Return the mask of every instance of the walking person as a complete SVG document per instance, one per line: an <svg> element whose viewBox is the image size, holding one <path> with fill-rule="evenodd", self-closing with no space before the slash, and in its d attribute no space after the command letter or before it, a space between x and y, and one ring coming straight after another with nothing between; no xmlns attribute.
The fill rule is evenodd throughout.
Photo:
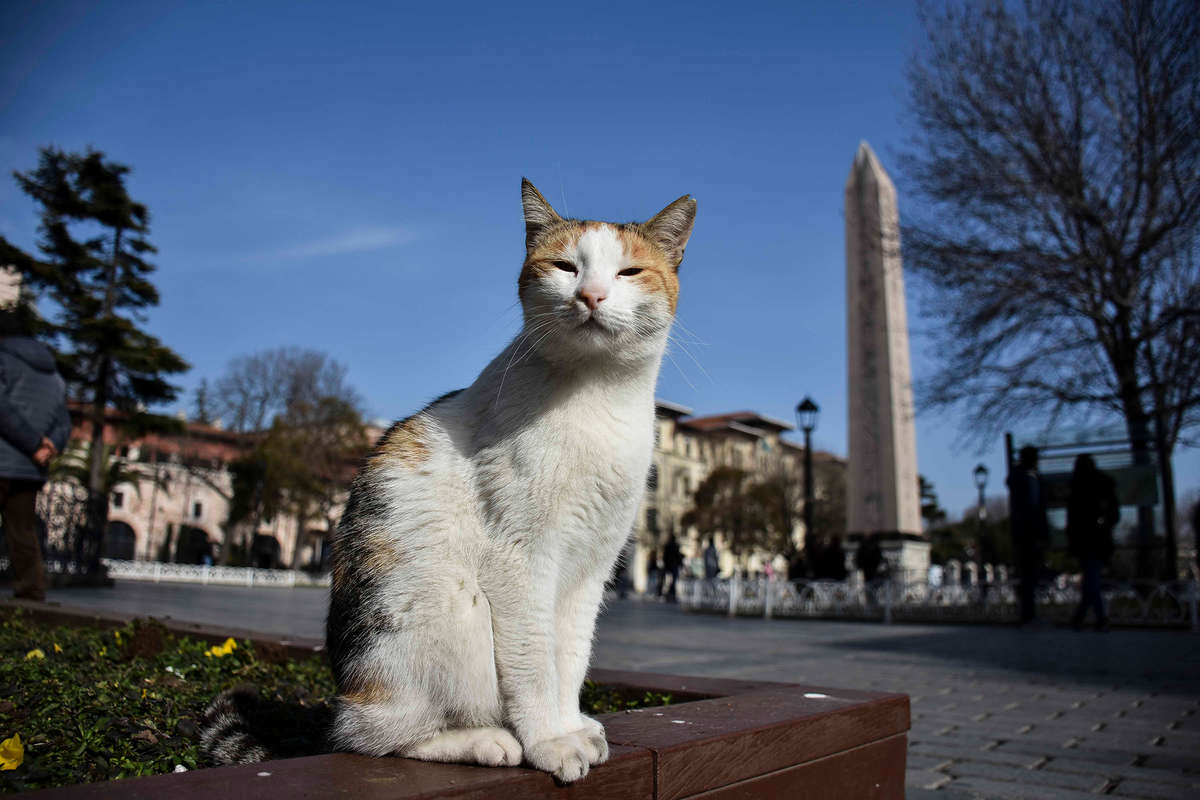
<svg viewBox="0 0 1200 800"><path fill-rule="evenodd" d="M704 568L704 574L706 581L712 581L717 578L719 571L719 554L715 545L714 538L710 536L706 547L703 554Z"/></svg>
<svg viewBox="0 0 1200 800"><path fill-rule="evenodd" d="M1043 487L1038 469L1038 450L1032 446L1026 446L1020 450L1017 467L1010 474L1007 481L1010 492L1010 518L1014 549L1020 570L1019 600L1020 604L1020 622L1025 625L1036 621L1036 592L1037 582L1042 566L1042 551L1049 537L1049 531Z"/></svg>
<svg viewBox="0 0 1200 800"><path fill-rule="evenodd" d="M50 461L66 444L70 430L70 421L65 402L65 383L56 371L54 358L49 348L27 335L18 313L4 308L0 313L0 516L7 539L14 578L13 589L16 598L44 601L47 582L36 526L36 496L46 478Z"/></svg>
<svg viewBox="0 0 1200 800"><path fill-rule="evenodd" d="M677 585L679 574L683 561L683 557L675 536L672 532L669 536L663 551L663 572L661 588L661 593L668 602L675 602L677 598ZM668 590L667 583L668 576L670 580L670 585Z"/></svg>
<svg viewBox="0 0 1200 800"><path fill-rule="evenodd" d="M659 582L661 575L660 567L657 550L651 550L647 556L646 573L647 580L645 593L648 597L657 598L659 593Z"/></svg>
<svg viewBox="0 0 1200 800"><path fill-rule="evenodd" d="M1073 625L1080 630L1088 610L1094 609L1098 630L1107 631L1108 622L1101 591L1101 573L1111 557L1114 547L1113 531L1120 514L1115 481L1097 468L1094 460L1089 454L1081 454L1076 458L1070 486L1067 522L1068 551L1079 560L1083 569L1080 603L1073 616Z"/></svg>

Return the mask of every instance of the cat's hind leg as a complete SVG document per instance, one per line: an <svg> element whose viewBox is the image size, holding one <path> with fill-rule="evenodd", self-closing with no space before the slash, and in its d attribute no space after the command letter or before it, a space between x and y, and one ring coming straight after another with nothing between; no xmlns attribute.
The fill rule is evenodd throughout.
<svg viewBox="0 0 1200 800"><path fill-rule="evenodd" d="M502 727L481 727L444 730L424 741L401 750L397 755L428 761L470 763L488 766L518 766L522 759L522 748L513 735Z"/></svg>

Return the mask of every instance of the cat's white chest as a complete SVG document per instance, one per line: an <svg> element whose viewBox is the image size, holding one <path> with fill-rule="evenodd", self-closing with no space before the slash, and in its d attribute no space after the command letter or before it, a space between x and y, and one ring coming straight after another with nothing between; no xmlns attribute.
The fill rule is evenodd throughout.
<svg viewBox="0 0 1200 800"><path fill-rule="evenodd" d="M535 525L573 539L608 538L613 530L624 536L628 517L641 494L652 451L652 410L629 404L600 405L583 399L544 414L537 424L527 428L514 440L512 454L514 473L527 481L517 487L516 508Z"/></svg>

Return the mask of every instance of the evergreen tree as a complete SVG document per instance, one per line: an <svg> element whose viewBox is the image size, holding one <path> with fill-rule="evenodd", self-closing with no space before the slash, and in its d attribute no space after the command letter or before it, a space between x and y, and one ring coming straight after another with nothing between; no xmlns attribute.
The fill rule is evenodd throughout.
<svg viewBox="0 0 1200 800"><path fill-rule="evenodd" d="M147 207L130 199L124 182L130 168L104 159L104 154L90 149L81 155L43 147L36 170L13 173L19 185L41 208L38 246L43 260L32 258L1 241L2 249L19 256L13 260L29 287L51 300L56 315L48 321L48 331L59 346L59 363L76 399L85 405L89 432L87 522L75 552L94 570L108 512L103 436L108 408L114 407L125 422L142 429L171 426L173 421L144 412L144 408L176 399L177 389L165 379L189 368L183 359L142 328L145 310L158 304L159 294L149 279L156 268L145 259L156 251L147 239L149 220Z"/></svg>

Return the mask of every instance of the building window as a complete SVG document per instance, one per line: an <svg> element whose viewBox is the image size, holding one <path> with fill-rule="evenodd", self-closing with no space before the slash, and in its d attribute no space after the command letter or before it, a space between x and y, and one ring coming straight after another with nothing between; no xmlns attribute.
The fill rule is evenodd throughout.
<svg viewBox="0 0 1200 800"><path fill-rule="evenodd" d="M123 507L123 492L117 491L112 493L112 508L119 509Z"/></svg>
<svg viewBox="0 0 1200 800"><path fill-rule="evenodd" d="M203 510L201 502L195 502L193 505L193 513L192 515L194 519L201 519Z"/></svg>
<svg viewBox="0 0 1200 800"><path fill-rule="evenodd" d="M656 509L651 508L646 510L646 528L652 533L657 533L659 529L658 526L658 517Z"/></svg>
<svg viewBox="0 0 1200 800"><path fill-rule="evenodd" d="M652 464L647 477L646 486L648 491L653 492L657 490L658 486L658 469L656 464Z"/></svg>

